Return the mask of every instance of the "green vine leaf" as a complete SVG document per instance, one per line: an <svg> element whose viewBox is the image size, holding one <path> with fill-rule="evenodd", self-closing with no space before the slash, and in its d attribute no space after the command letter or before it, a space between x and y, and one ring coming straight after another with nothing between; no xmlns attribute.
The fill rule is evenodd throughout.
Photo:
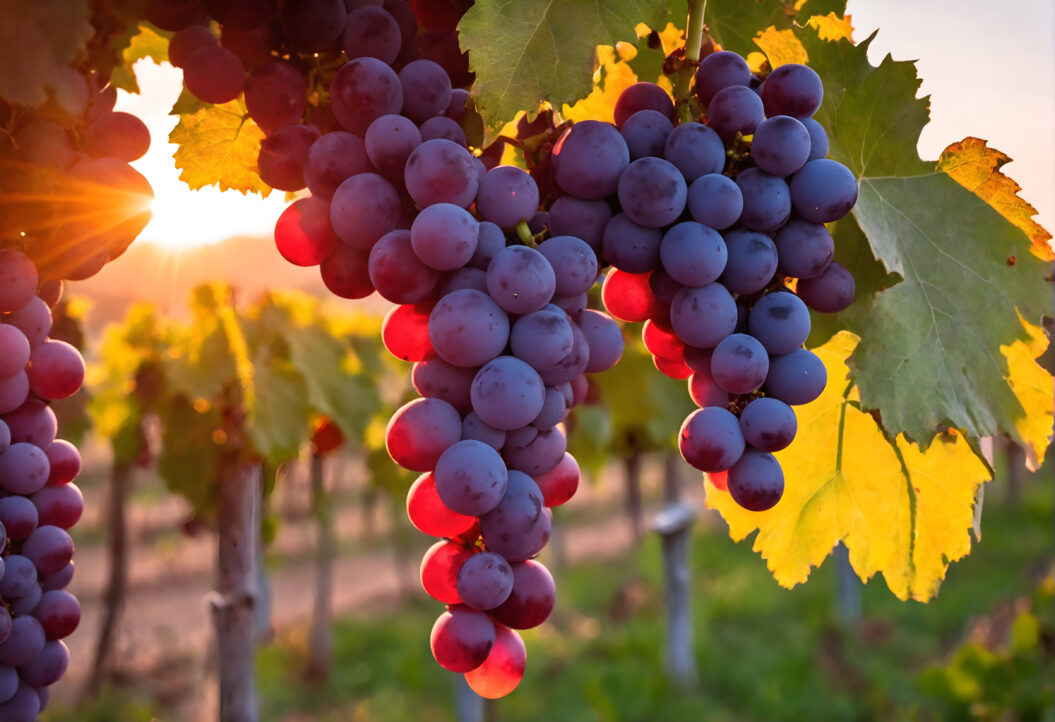
<svg viewBox="0 0 1055 722"><path fill-rule="evenodd" d="M798 29L797 34L813 67L825 82L824 102L815 117L829 130L830 156L848 166L859 179L860 194L852 215L863 234L857 240L860 254L869 254L903 281L869 297L891 279L869 271L855 304L839 315L838 322L862 339L850 362L864 408L879 409L884 426L891 435L904 431L911 438L926 445L944 423L964 430L974 438L1003 431L1017 435L1016 423L1028 414L1009 383L1009 364L1001 349L1031 339L1020 319L1036 325L1050 309L1051 288L1044 280L1050 266L1030 252L1031 239L977 195L917 156L916 143L928 116L927 100L915 98L919 83L913 63L885 59L878 68L868 64L867 51L872 37L858 45L820 40L812 30Z"/></svg>
<svg viewBox="0 0 1055 722"><path fill-rule="evenodd" d="M666 3L661 0L612 0L604 2L581 0L480 0L462 17L459 28L461 46L469 51L470 68L476 75L473 93L486 126L497 127L510 120L523 108L531 114L544 100L559 108L585 97L591 92L597 45L613 45L618 41L636 42L635 25L641 21L654 27L665 21L668 12Z"/></svg>

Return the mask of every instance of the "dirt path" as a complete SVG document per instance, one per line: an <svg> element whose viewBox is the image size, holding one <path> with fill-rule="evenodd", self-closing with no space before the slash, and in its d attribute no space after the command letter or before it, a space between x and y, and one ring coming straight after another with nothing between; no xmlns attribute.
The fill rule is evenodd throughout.
<svg viewBox="0 0 1055 722"><path fill-rule="evenodd" d="M117 644L119 666L126 683L135 685L168 677L182 680L181 688L171 690L173 698L201 700L201 695L187 695L187 677L196 680L203 695L208 695L205 666L211 634L206 598L212 586L213 535L205 534L180 541L178 550L136 547L132 549L130 594L120 622ZM399 601L401 593L418 594L417 577L421 554L433 541L420 535L412 544L402 565L397 565L392 548L374 544L374 551L339 556L335 570L334 607L337 615L368 613ZM71 703L77 698L90 670L102 612L100 594L106 578L106 560L102 547L91 546L77 551L78 572L71 589L82 600L84 612L80 627L67 641L71 649L71 666L65 678L53 690L55 698ZM282 566L270 574L273 628L280 630L310 616L314 583L313 563L305 555L311 547L311 525L304 523L283 528L275 546L281 550ZM618 513L619 493L614 489L586 486L569 505L570 509L616 508L602 520L559 526L568 562L610 558L623 554L634 543L631 526L625 514ZM347 539L349 527L359 527L361 520L348 509L341 510L339 522L343 548L355 547ZM686 484L686 499L702 510L702 485ZM164 690L152 689L153 693L167 697ZM384 536L383 519L377 533Z"/></svg>

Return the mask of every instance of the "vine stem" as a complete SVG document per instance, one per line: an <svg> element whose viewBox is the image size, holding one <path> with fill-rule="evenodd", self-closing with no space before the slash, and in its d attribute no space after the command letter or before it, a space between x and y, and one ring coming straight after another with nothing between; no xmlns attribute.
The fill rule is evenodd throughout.
<svg viewBox="0 0 1055 722"><path fill-rule="evenodd" d="M681 122L691 122L693 119L688 101L690 85L700 58L704 28L704 14L707 0L688 0L689 14L686 29L686 35L685 56L679 69L675 89L676 103L679 109Z"/></svg>

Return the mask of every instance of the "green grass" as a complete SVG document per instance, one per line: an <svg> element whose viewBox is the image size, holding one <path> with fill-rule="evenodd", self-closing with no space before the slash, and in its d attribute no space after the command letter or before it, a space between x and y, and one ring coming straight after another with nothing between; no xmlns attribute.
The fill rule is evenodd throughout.
<svg viewBox="0 0 1055 722"><path fill-rule="evenodd" d="M721 722L1001 720L1055 720L1051 717L1014 716L941 698L943 679L954 685L975 657L963 658L961 645L975 626L1000 610L1028 608L1040 577L1053 561L1052 512L1054 502L1050 474L1040 473L1015 510L988 499L983 522L984 538L966 559L952 565L938 597L928 604L899 601L875 578L861 588L864 617L856 631L846 631L835 620L835 577L830 559L805 584L788 591L778 587L748 543L734 544L719 527L696 532L691 552L699 685L685 691L671 687L663 670L662 568L658 539L650 537L626 558L573 566L558 573L558 607L549 623L523 634L528 648L528 672L517 692L493 705L488 720L565 722ZM307 629L290 629L257 656L261 722L454 722L454 676L437 667L428 649L429 629L442 606L418 598L380 613L364 613L339 620L335 630L335 664L332 679L322 686L303 683ZM110 691L92 708L49 712L45 719L65 722L173 720L174 716L127 691ZM1035 677L1015 680L1029 689L1044 688L1050 700L1055 677L1050 637L1048 651L1036 656ZM1035 615L1049 619L1055 607L1050 600L1034 608ZM962 660L934 678L934 667L955 658ZM921 674L930 667L931 683L920 684Z"/></svg>
<svg viewBox="0 0 1055 722"><path fill-rule="evenodd" d="M943 719L940 702L921 693L917 679L922 669L945 660L977 619L1002 604L1029 597L1045 564L1052 563L1052 490L1035 484L1018 510L988 503L983 525L984 539L966 560L953 565L938 597L927 605L895 600L881 579L872 579L862 590L864 620L859 630L847 633L834 622L834 565L827 561L806 584L789 591L778 587L747 543L735 545L719 530L700 531L693 540L694 603L699 685L689 690L672 689L662 669L662 583L658 540L650 538L628 559L575 566L558 577L559 606L549 624L523 634L528 648L528 673L517 692L497 703L497 718L507 722L518 720L678 721L919 720ZM303 629L260 654L261 720L454 721L452 676L436 667L427 648L428 632L440 606L418 602L374 618L341 620L336 631L336 667L329 685L305 688L297 678L303 666Z"/></svg>

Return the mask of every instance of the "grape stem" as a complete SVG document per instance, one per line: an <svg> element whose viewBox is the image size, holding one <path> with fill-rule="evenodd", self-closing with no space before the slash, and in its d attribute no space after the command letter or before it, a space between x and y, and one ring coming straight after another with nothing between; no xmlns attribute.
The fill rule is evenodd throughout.
<svg viewBox="0 0 1055 722"><path fill-rule="evenodd" d="M704 30L704 13L706 5L706 0L688 0L689 14L686 29L685 53L679 68L675 90L675 98L681 122L692 122L693 118L689 102L689 91L691 82L699 62Z"/></svg>

